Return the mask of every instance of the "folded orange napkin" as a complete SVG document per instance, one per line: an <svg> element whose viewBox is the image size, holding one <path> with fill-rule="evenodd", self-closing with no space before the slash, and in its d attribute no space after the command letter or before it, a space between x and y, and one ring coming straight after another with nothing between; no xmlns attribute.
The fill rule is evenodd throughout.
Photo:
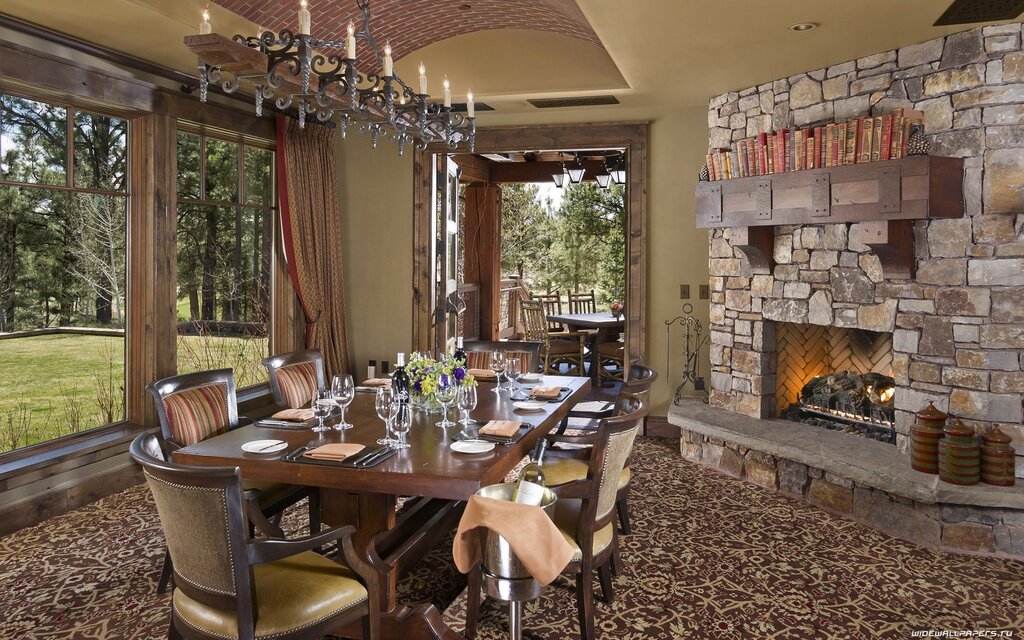
<svg viewBox="0 0 1024 640"><path fill-rule="evenodd" d="M554 399L560 396L562 389L561 387L550 387L536 386L531 391L531 397L547 399Z"/></svg>
<svg viewBox="0 0 1024 640"><path fill-rule="evenodd" d="M391 378L371 378L366 380L362 384L362 386L373 387L390 387L392 383Z"/></svg>
<svg viewBox="0 0 1024 640"><path fill-rule="evenodd" d="M272 415L272 419L290 421L304 421L313 419L313 411L309 408L304 408L300 409L288 409L280 411Z"/></svg>
<svg viewBox="0 0 1024 640"><path fill-rule="evenodd" d="M342 461L351 456L362 451L365 447L364 445L355 443L329 443L305 452L303 455L309 458L336 461Z"/></svg>
<svg viewBox="0 0 1024 640"><path fill-rule="evenodd" d="M493 370L472 368L467 371L475 378L484 380L491 379L495 379L496 375Z"/></svg>
<svg viewBox="0 0 1024 640"><path fill-rule="evenodd" d="M547 585L558 576L572 558L574 550L554 523L540 507L476 496L471 496L459 524L453 545L453 555L456 565L461 572L467 573L475 567L480 560L487 530L494 531L506 539L512 551L540 584Z"/></svg>
<svg viewBox="0 0 1024 640"><path fill-rule="evenodd" d="M479 429L479 433L483 435L502 437L510 437L516 434L522 425L522 422L507 420L491 420L484 426Z"/></svg>

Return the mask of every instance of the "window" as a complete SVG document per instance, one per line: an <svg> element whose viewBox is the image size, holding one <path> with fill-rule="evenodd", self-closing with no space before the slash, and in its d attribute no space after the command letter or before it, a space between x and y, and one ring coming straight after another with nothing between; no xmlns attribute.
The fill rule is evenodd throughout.
<svg viewBox="0 0 1024 640"><path fill-rule="evenodd" d="M271 285L270 271L274 213L276 205L273 175L274 151L242 142L181 131L178 136L177 306L178 324L178 369L180 373L229 367L234 369L239 389L266 381L266 373L260 362L269 352L268 332L270 315Z"/></svg>
<svg viewBox="0 0 1024 640"><path fill-rule="evenodd" d="M126 277L128 124L125 119L0 93L0 453L125 419L125 369Z"/></svg>

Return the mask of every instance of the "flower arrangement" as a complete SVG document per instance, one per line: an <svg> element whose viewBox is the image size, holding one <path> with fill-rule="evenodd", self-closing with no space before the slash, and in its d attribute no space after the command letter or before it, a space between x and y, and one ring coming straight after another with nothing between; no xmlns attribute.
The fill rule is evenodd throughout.
<svg viewBox="0 0 1024 640"><path fill-rule="evenodd" d="M613 300L610 304L610 312L616 317L620 317L624 310L624 305L621 301L617 300Z"/></svg>
<svg viewBox="0 0 1024 640"><path fill-rule="evenodd" d="M448 354L439 361L420 353L414 353L406 367L410 380L411 394L429 397L437 390L446 388L450 386L476 386L476 380L468 371L463 360L457 360Z"/></svg>

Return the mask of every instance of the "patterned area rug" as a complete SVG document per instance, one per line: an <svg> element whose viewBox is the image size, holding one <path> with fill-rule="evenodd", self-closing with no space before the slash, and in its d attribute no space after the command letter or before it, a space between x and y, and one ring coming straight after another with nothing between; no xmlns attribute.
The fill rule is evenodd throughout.
<svg viewBox="0 0 1024 640"><path fill-rule="evenodd" d="M622 538L624 573L615 580L615 603L597 603L597 637L624 640L659 638L842 638L910 638L913 631L1010 631L1024 639L1024 563L942 553L910 544L749 484L682 461L675 441L652 439L638 441L634 455L633 535ZM69 514L0 539L0 639L136 639L165 637L169 597L154 594L163 551L162 536L147 488L140 485ZM404 602L434 601L456 629L462 630L464 580L450 565L450 546L442 543L402 585ZM525 610L524 623L528 637L555 640L577 637L573 583L561 578ZM486 602L477 636L486 640L508 637L505 605ZM287 528L298 527L298 515L292 514Z"/></svg>

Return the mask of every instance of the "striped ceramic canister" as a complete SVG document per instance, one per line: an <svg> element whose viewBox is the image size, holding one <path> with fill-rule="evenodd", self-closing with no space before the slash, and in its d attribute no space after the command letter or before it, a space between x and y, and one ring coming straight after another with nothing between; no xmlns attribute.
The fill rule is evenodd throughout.
<svg viewBox="0 0 1024 640"><path fill-rule="evenodd" d="M938 474L938 444L944 435L943 429L948 415L937 408L930 401L928 406L916 414L917 421L911 428L911 467L917 471L934 474Z"/></svg>
<svg viewBox="0 0 1024 640"><path fill-rule="evenodd" d="M983 436L983 443L981 449L981 481L987 484L999 486L1013 486L1015 482L1014 472L1015 468L1015 450L1010 444L1011 438L1000 430L998 426L994 426L991 431Z"/></svg>
<svg viewBox="0 0 1024 640"><path fill-rule="evenodd" d="M970 485L977 484L980 479L980 448L973 429L965 425L961 420L957 419L945 428L945 436L939 443L939 475L941 480L960 485Z"/></svg>

